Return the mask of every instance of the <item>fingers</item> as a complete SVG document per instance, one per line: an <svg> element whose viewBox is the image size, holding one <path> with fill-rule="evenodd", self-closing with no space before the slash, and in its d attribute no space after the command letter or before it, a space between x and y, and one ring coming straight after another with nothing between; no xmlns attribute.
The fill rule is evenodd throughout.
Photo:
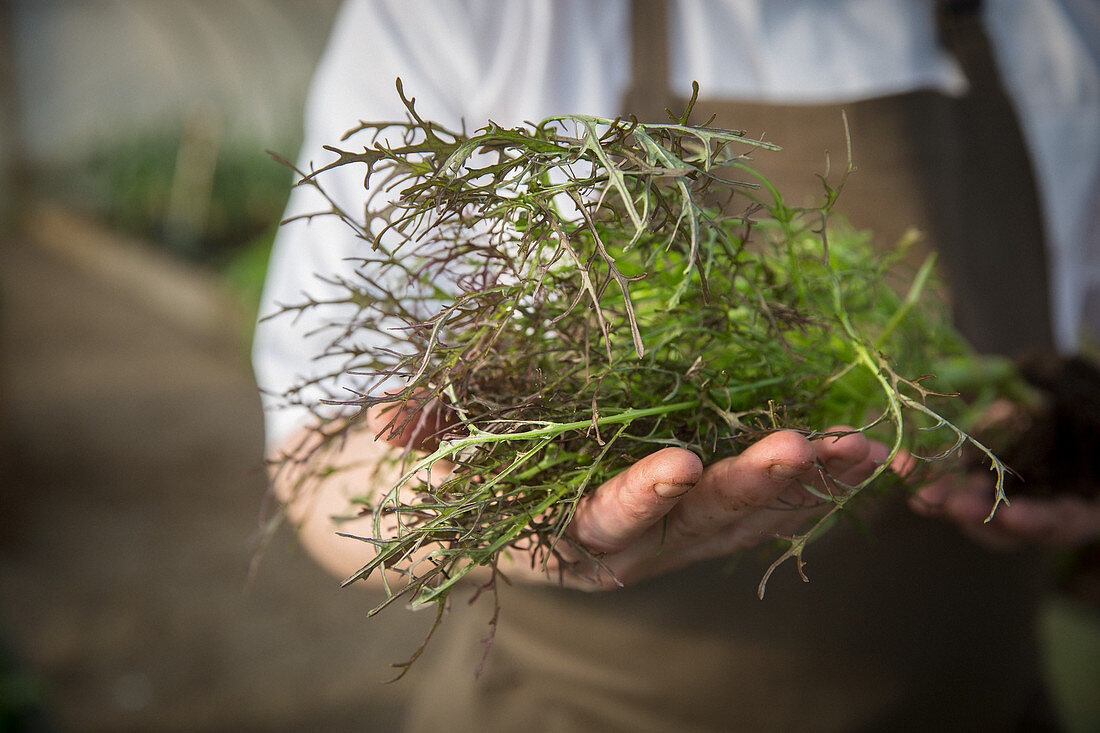
<svg viewBox="0 0 1100 733"><path fill-rule="evenodd" d="M861 464L868 459L872 443L863 433L853 432L834 437L824 437L816 439L813 443L817 455L823 462L830 472L838 475ZM849 430L845 427L831 428L828 432L841 432Z"/></svg>
<svg viewBox="0 0 1100 733"><path fill-rule="evenodd" d="M811 440L794 431L781 431L766 436L735 457L720 460L704 468L696 455L683 449L668 448L646 457L581 501L569 529L570 537L591 551L604 557L600 568L610 570L618 581L625 582L754 545L769 536L793 531L822 506L822 500L804 489L805 484L817 483L819 494L823 487L823 472L855 485L880 468L890 453L885 446L858 433ZM573 554L563 549L562 558L568 561ZM600 586L598 572L593 587Z"/></svg>
<svg viewBox="0 0 1100 733"><path fill-rule="evenodd" d="M1000 508L991 525L1018 539L1055 547L1071 547L1083 545L1100 537L1100 500L1094 499L1090 501L1078 496L1063 496L1050 499L1017 498L1010 506Z"/></svg>
<svg viewBox="0 0 1100 733"><path fill-rule="evenodd" d="M1089 501L1077 496L1046 498L1021 497L1011 498L1011 504L1000 506L990 522L986 520L993 505L993 478L985 473L951 474L922 489L911 501L911 506L917 513L927 516L941 516L952 520L971 538L990 549L1011 550L1027 545L1058 547L1079 546L1100 537L1100 500Z"/></svg>
<svg viewBox="0 0 1100 733"><path fill-rule="evenodd" d="M677 540L691 541L705 538L766 508L775 506L781 496L789 499L805 494L800 483L816 475L814 445L794 431L783 431L769 435L751 446L738 456L721 460L706 468L698 485L676 508L671 517L670 533Z"/></svg>
<svg viewBox="0 0 1100 733"><path fill-rule="evenodd" d="M845 426L836 426L829 429L828 433L847 433L838 437L818 438L814 442L817 452L829 475L849 486L861 483L878 470L889 460L889 469L903 478L909 475L917 466L917 461L907 451L900 451L890 459L890 448L880 441L867 438L863 433L851 432L852 428Z"/></svg>
<svg viewBox="0 0 1100 733"><path fill-rule="evenodd" d="M929 516L947 516L961 523L975 526L984 522L993 506L993 482L990 476L980 473L971 472L964 474L950 474L927 486L921 488L910 501L910 505L916 512Z"/></svg>
<svg viewBox="0 0 1100 733"><path fill-rule="evenodd" d="M698 482L703 472L702 462L694 453L680 448L666 448L642 459L598 488L595 492L581 501L571 524L570 533L573 538L593 552L611 554L627 548L667 514L670 509Z"/></svg>
<svg viewBox="0 0 1100 733"><path fill-rule="evenodd" d="M622 583L671 568L757 543L782 522L794 520L791 511L772 512L772 519L760 518L784 494L807 496L799 482L817 476L816 454L810 442L797 433L788 431L770 435L738 455L703 468L699 458L687 450L667 448L643 459L582 501L570 526L570 536L591 551L605 556L607 566ZM719 532L732 525L740 530Z"/></svg>
<svg viewBox="0 0 1100 733"><path fill-rule="evenodd" d="M888 450L885 445L877 441L871 441L862 433L854 432L835 437L819 438L813 441L814 449L828 476L847 485L859 483L874 472L888 456ZM843 432L851 429L846 427L831 428L828 432Z"/></svg>

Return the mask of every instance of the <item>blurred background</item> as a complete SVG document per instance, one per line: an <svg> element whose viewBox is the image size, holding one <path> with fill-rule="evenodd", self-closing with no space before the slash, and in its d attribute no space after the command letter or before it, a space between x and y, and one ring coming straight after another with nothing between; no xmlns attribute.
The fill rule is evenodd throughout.
<svg viewBox="0 0 1100 733"><path fill-rule="evenodd" d="M292 178L265 150L296 157L305 92L338 6L333 0L0 0L0 731L205 731L392 730L411 686L379 684L416 648L431 619L401 610L368 623L370 593L340 589L298 549L288 532L278 534L250 582L249 571L261 533L265 489L260 408L248 363L249 339L268 251ZM1097 590L1067 589L1051 597L1042 624L1054 694L1071 730L1100 730L1100 616L1083 599Z"/></svg>
<svg viewBox="0 0 1100 733"><path fill-rule="evenodd" d="M365 617L376 599L357 589L342 590L281 532L248 583L264 510L261 412L248 360L250 334L268 249L293 177L264 151L297 157L305 91L337 10L336 0L5 0L0 3L0 462L0 731L286 731L395 729L407 686L381 684L415 650L429 618L400 611L377 625Z"/></svg>

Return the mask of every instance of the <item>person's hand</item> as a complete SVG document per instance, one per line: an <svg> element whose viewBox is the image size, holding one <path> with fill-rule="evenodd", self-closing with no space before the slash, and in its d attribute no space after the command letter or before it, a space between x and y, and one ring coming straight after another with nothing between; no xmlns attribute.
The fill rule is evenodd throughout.
<svg viewBox="0 0 1100 733"><path fill-rule="evenodd" d="M698 456L686 449L668 447L643 458L581 500L564 539L546 566L527 557L515 557L501 567L508 577L556 582L585 589L609 589L674 570L698 561L731 554L779 535L791 535L829 507L802 485L813 484L819 493L842 491L832 480L852 486L869 476L889 456L887 447L858 433L809 440L793 430L768 435L739 454L704 467ZM368 424L392 445L424 448L425 436L433 435L441 420L411 412L395 413L396 406L384 403L368 411ZM828 432L844 432L850 428L838 427Z"/></svg>
<svg viewBox="0 0 1100 733"><path fill-rule="evenodd" d="M1038 498L1009 495L1010 504L998 507L992 519L985 522L992 508L994 480L990 472L946 475L919 490L910 501L912 508L921 515L947 518L957 524L961 530L986 547L1001 550L1012 550L1030 545L1060 548L1078 547L1100 538L1100 498L1088 499L1073 495Z"/></svg>
<svg viewBox="0 0 1100 733"><path fill-rule="evenodd" d="M859 434L809 440L794 431L782 431L767 436L737 456L721 460L705 467L694 453L680 448L667 448L645 457L583 499L567 532L569 541L558 543L558 555L545 570L524 570L522 562L503 566L510 578L518 572L526 578L541 577L586 589L613 588L676 569L698 561L730 554L775 536L795 533L810 517L823 513L828 506L802 486L815 483L819 492L839 489L825 486L825 474L851 486L870 475L886 459L888 448Z"/></svg>

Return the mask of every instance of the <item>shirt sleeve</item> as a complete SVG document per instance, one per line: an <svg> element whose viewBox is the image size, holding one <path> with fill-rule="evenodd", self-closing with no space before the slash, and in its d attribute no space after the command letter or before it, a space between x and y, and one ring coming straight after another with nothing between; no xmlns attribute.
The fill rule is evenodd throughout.
<svg viewBox="0 0 1100 733"><path fill-rule="evenodd" d="M307 96L304 139L297 165L304 173L321 168L336 157L322 146L340 144L349 149L361 148L370 141L340 138L362 121L404 120L407 113L394 87L398 76L421 116L456 130L483 125L489 120L508 126L567 112L614 116L628 79L626 0L509 0L350 0L343 5ZM277 315L288 305L342 298L347 291L337 283L355 271L349 260L363 244L355 230L333 215L285 223L276 236L261 304L262 321L256 329L253 351L254 372L265 399L267 445L272 449L310 419L323 399L351 397L347 390L363 388L352 375L324 378L341 370L346 358L330 347L355 314L353 306L334 305ZM318 180L338 207L361 217L365 198L362 166L343 166L324 173ZM286 208L287 219L333 208L310 186L295 187ZM281 397L296 389L293 401Z"/></svg>
<svg viewBox="0 0 1100 733"><path fill-rule="evenodd" d="M330 201L311 185L298 185L292 190L284 218L300 217L281 226L275 238L263 293L253 349L253 367L264 401L267 444L271 449L316 416L333 416L337 409L323 407L323 401L346 399L365 384L351 375L334 377L346 367L347 356L335 348L343 325L355 318L356 306L335 302L347 297L347 289L341 285L355 270L349 260L363 244L354 228L335 215L308 216L341 208L353 217L361 215L365 194L362 167L353 165L333 169L316 177ZM316 71L306 102L304 139L297 163L299 170L310 174L336 158L324 145L367 146L370 141L340 140L362 120L403 120L406 114L394 85L399 75L408 89L423 93L422 113L445 124L461 124L462 83L439 72L441 59L462 55L453 48L463 36L461 24L452 28L450 47L440 45L433 28L448 21L438 13L459 12L461 3L443 3L431 13L426 3L403 0L361 0L345 3L336 19L326 51ZM294 307L310 302L325 304L300 310Z"/></svg>

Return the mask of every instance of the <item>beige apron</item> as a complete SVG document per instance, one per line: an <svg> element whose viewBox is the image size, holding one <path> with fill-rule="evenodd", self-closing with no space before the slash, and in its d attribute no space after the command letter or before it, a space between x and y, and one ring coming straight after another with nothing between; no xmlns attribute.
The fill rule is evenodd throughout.
<svg viewBox="0 0 1100 733"><path fill-rule="evenodd" d="M474 677L492 610L490 600L469 607L458 597L420 672L422 687L409 722L412 731L631 731L1011 731L1039 691L1033 621L1041 590L1039 562L1032 555L986 555L947 524L914 518L899 499L887 500L867 534L850 525L836 528L807 551L810 584L802 584L789 566L772 578L766 600L757 600L754 589L776 548L747 553L732 570L725 561L705 563L616 592L592 594L549 587L502 587L502 617L481 678ZM960 323L982 348L1007 352L1048 344L1041 240L1028 167L1002 97L984 90L991 67L972 18L958 28L973 52L964 61L978 93L963 102L926 92L846 105L858 167L838 206L857 226L873 228L880 241L891 242L912 224L929 231L929 241L943 253L956 287ZM701 100L698 120L718 113L717 124L763 134L786 147L782 154L759 155L757 163L790 198L819 195L825 149L832 154L834 171L845 162L841 106L777 107ZM662 1L635 2L635 79L629 108L655 120L668 96L663 85L647 86L645 81L667 79ZM1003 171L977 167L981 150L993 145Z"/></svg>

